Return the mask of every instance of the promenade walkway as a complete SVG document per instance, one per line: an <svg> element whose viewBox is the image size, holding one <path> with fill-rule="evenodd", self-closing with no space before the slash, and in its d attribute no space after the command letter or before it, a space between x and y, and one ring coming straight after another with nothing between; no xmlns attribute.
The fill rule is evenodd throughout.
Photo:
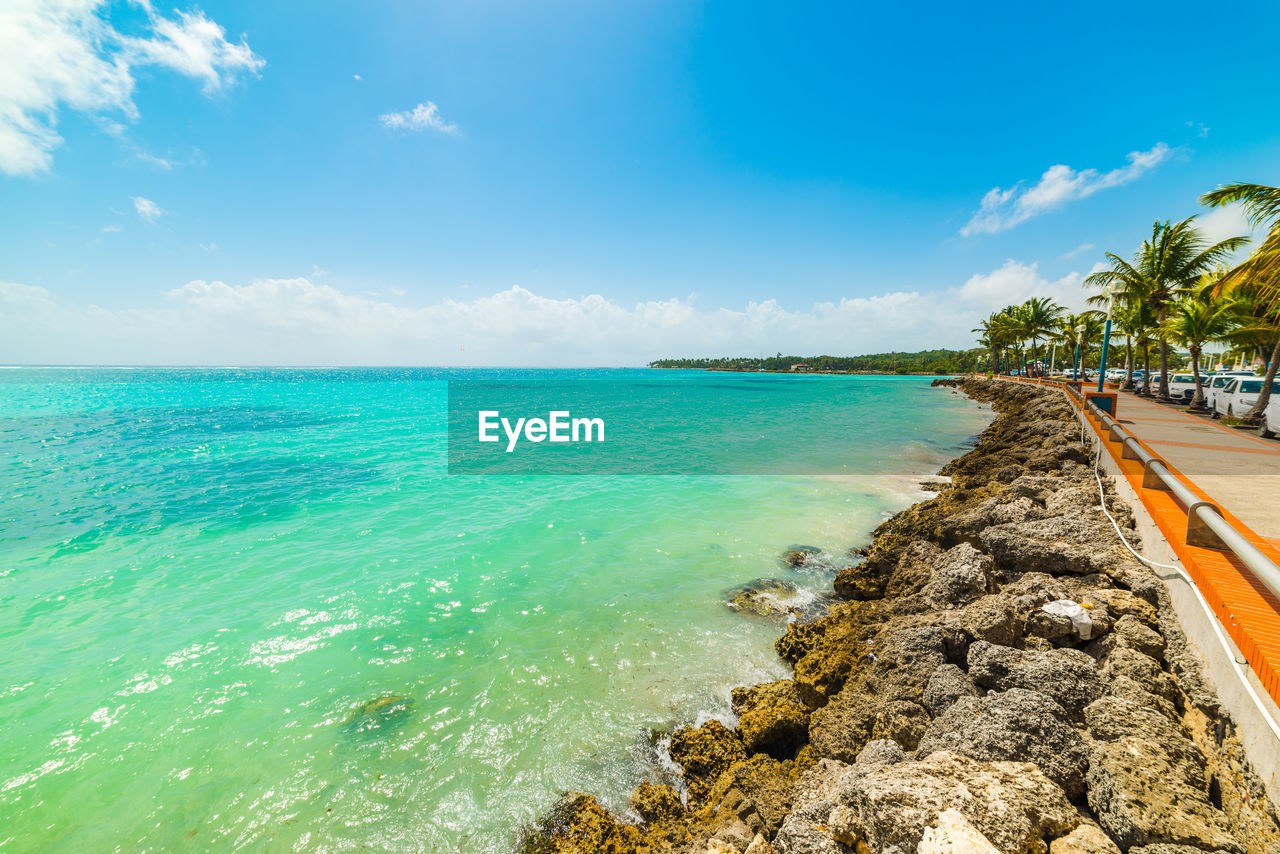
<svg viewBox="0 0 1280 854"><path fill-rule="evenodd" d="M1225 426L1204 416L1190 414L1186 410L1122 392L1117 402L1117 420L1152 450L1165 459L1223 508L1242 521L1254 532L1280 546L1280 440L1261 439L1256 432Z"/></svg>

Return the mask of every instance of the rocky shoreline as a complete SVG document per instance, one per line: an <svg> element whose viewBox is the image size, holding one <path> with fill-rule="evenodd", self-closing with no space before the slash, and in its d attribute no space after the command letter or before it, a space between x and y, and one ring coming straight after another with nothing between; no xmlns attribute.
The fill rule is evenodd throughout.
<svg viewBox="0 0 1280 854"><path fill-rule="evenodd" d="M735 729L714 720L672 733L669 754L682 768L681 788L644 782L633 794L631 816L613 816L588 794L567 794L519 844L525 854L668 851L697 854L904 854L948 851L1069 854L1280 853L1278 820L1172 611L1163 582L1125 551L1098 505L1097 485L1071 409L1057 391L980 379L934 381L991 403L998 415L971 451L943 468L939 493L882 523L862 561L841 570L834 580L835 603L817 620L793 622L775 646L794 671L793 679L734 689ZM1108 488L1107 506L1123 526L1132 527L1132 515Z"/></svg>

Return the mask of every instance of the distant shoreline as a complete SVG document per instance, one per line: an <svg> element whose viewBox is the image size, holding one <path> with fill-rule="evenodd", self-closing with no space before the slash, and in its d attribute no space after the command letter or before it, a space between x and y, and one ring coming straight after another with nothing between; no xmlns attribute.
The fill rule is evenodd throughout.
<svg viewBox="0 0 1280 854"><path fill-rule="evenodd" d="M830 369L826 370L812 369L794 371L787 369L755 369L720 367L693 367L649 366L653 369L672 370L698 370L716 372L747 373L745 374L761 373L797 376L820 374L825 375L899 376L949 376L953 373L928 371L895 371L873 370L838 370Z"/></svg>

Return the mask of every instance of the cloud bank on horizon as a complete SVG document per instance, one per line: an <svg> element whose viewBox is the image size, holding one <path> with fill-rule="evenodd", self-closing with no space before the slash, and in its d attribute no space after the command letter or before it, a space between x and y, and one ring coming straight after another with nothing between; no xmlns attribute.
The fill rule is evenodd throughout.
<svg viewBox="0 0 1280 854"><path fill-rule="evenodd" d="M63 302L45 288L0 281L0 364L470 365L636 366L657 358L788 353L808 355L827 353L848 354L973 346L972 327L991 310L1045 293L1076 309L1084 306L1080 272L1049 282L1034 265L1011 260L992 273L972 276L960 287L936 291L898 291L793 309L773 300L749 303L742 308L702 307L696 297L648 301L627 306L595 294L579 298L551 299L518 286L468 302L447 299L421 306L403 305L381 295L353 294L303 278L257 280L241 286L196 280L170 291L158 305L122 310Z"/></svg>

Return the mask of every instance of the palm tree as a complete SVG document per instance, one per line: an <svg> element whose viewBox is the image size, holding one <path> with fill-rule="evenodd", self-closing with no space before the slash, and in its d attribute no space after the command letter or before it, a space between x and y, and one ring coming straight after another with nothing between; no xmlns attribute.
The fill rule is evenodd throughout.
<svg viewBox="0 0 1280 854"><path fill-rule="evenodd" d="M1247 294L1254 303L1253 316L1280 329L1280 188L1260 184L1236 183L1223 186L1201 197L1201 203L1214 207L1235 203L1241 203L1250 222L1256 226L1269 226L1269 232L1262 243L1249 259L1230 270L1218 283L1218 292ZM1241 419L1247 424L1259 424L1267 407L1280 361L1280 334L1273 338L1262 388L1256 403Z"/></svg>
<svg viewBox="0 0 1280 854"><path fill-rule="evenodd" d="M1089 347L1094 340L1100 339L1103 331L1103 314L1097 311L1085 311L1078 314L1066 314L1061 317L1058 328L1061 341L1068 345L1079 349L1080 366L1083 370Z"/></svg>
<svg viewBox="0 0 1280 854"><path fill-rule="evenodd" d="M1038 354L1037 347L1039 340L1049 337L1065 312L1064 308L1048 298L1033 297L1014 309L1013 317L1019 336L1031 341L1031 357L1034 364Z"/></svg>
<svg viewBox="0 0 1280 854"><path fill-rule="evenodd" d="M1239 305L1233 299L1202 299L1186 296L1170 304L1167 318L1160 329L1165 339L1188 348L1191 358L1195 389L1190 405L1190 409L1204 409L1205 405L1200 370L1200 357L1204 343L1224 339L1242 325Z"/></svg>
<svg viewBox="0 0 1280 854"><path fill-rule="evenodd" d="M1151 332L1155 325L1155 317L1149 305L1145 301L1139 300L1122 300L1114 315L1112 327L1126 337L1126 377L1122 387L1126 389L1132 389L1134 384L1132 376L1135 363L1134 346L1140 347L1143 356L1144 380L1142 394L1150 394L1150 356Z"/></svg>
<svg viewBox="0 0 1280 854"><path fill-rule="evenodd" d="M1194 225L1194 216L1174 224L1154 222L1150 239L1144 241L1131 264L1109 252L1106 256L1112 265L1111 269L1091 275L1085 282L1094 286L1114 288L1120 293L1136 297L1139 293L1155 312L1160 356L1159 397L1168 401L1168 368L1169 346L1163 331L1169 304L1193 288L1203 274L1248 242L1248 237L1240 236L1209 244Z"/></svg>
<svg viewBox="0 0 1280 854"><path fill-rule="evenodd" d="M997 372L1000 355L1006 345L1009 329L1009 319L1000 312L993 312L975 328L971 332L980 333L979 342L990 351L989 371Z"/></svg>

